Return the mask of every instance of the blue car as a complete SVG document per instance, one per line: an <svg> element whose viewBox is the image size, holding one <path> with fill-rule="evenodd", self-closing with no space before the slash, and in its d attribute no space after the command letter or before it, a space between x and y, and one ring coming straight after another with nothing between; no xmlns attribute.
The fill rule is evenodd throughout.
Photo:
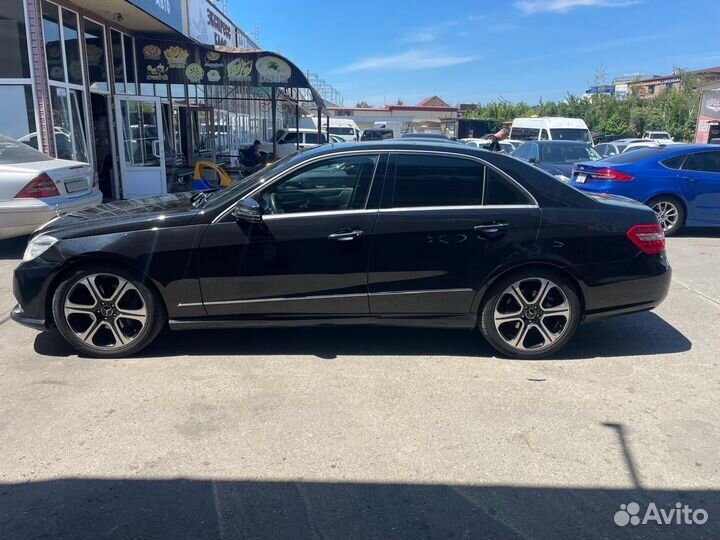
<svg viewBox="0 0 720 540"><path fill-rule="evenodd" d="M642 202L654 209L667 236L671 236L685 226L720 226L720 145L674 144L658 148L646 148L609 157L599 161L579 163L574 167L570 184L575 187L588 192L620 195Z"/></svg>

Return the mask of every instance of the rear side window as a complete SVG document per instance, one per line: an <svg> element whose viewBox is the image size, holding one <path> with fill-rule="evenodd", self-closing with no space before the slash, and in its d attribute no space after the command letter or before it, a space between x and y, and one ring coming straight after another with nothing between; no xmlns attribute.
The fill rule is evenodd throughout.
<svg viewBox="0 0 720 540"><path fill-rule="evenodd" d="M488 168L486 175L486 182L485 205L527 205L533 203L522 190L492 169Z"/></svg>
<svg viewBox="0 0 720 540"><path fill-rule="evenodd" d="M682 155L678 156L664 160L661 163L666 167L672 169L680 169L686 156Z"/></svg>
<svg viewBox="0 0 720 540"><path fill-rule="evenodd" d="M688 170L704 172L720 173L720 152L703 152L689 155L683 167L684 170Z"/></svg>
<svg viewBox="0 0 720 540"><path fill-rule="evenodd" d="M395 185L392 206L396 208L436 206L457 206L482 205L485 166L467 159L438 156L408 155L397 155Z"/></svg>
<svg viewBox="0 0 720 540"><path fill-rule="evenodd" d="M5 165L9 164L35 162L52 160L53 159L27 145L5 136L0 135L0 165Z"/></svg>

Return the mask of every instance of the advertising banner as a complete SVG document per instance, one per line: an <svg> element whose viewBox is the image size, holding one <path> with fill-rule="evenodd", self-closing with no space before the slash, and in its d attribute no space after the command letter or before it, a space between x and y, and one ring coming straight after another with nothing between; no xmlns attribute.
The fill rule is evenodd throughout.
<svg viewBox="0 0 720 540"><path fill-rule="evenodd" d="M696 136L696 143L707 143L710 138L710 132L712 128L717 126L720 121L720 90L714 91L703 91L700 109L698 117Z"/></svg>
<svg viewBox="0 0 720 540"><path fill-rule="evenodd" d="M203 44L210 45L221 45L233 47L236 46L235 26L222 12L206 0L188 0L188 14L189 36L194 39Z"/></svg>
<svg viewBox="0 0 720 540"><path fill-rule="evenodd" d="M185 43L137 39L139 82L148 83L196 84L252 86L307 87L306 78L299 70L284 59L274 54L262 51L243 53L227 53Z"/></svg>

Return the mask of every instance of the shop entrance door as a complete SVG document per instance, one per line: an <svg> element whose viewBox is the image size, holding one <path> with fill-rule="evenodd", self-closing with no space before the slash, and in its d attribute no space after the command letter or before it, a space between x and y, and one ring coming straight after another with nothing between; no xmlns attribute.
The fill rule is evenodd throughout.
<svg viewBox="0 0 720 540"><path fill-rule="evenodd" d="M164 148L160 98L136 96L118 96L115 100L120 169L124 198L128 199L167 193Z"/></svg>

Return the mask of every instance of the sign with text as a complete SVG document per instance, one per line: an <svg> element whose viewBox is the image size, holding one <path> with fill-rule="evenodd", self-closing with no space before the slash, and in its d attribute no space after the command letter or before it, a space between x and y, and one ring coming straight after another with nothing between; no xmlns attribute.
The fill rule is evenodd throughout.
<svg viewBox="0 0 720 540"><path fill-rule="evenodd" d="M153 16L172 28L181 32L183 31L182 5L181 0L127 0L132 4Z"/></svg>
<svg viewBox="0 0 720 540"><path fill-rule="evenodd" d="M206 0L188 0L188 14L189 36L201 43L207 45L221 45L233 47L236 45L235 40L235 26L222 12Z"/></svg>

